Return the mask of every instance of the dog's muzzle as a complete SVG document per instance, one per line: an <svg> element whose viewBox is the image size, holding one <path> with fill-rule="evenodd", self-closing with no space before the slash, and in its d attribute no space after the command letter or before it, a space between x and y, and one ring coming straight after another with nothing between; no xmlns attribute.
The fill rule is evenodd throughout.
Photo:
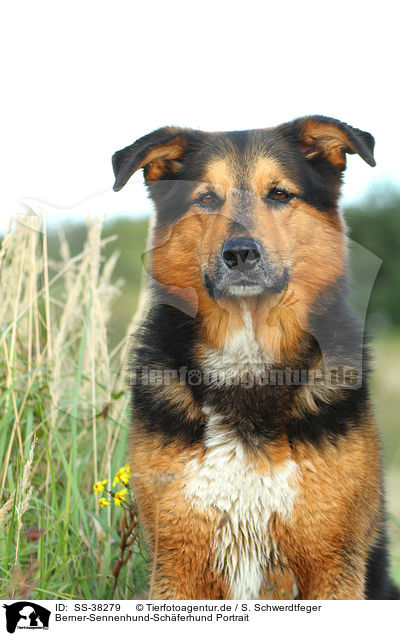
<svg viewBox="0 0 400 636"><path fill-rule="evenodd" d="M213 272L204 273L204 283L210 295L216 299L228 296L238 297L277 293L281 293L286 286L289 279L289 271L287 267L280 268L271 262L261 243L250 237L243 236L229 239L223 245L220 253L217 257Z"/></svg>

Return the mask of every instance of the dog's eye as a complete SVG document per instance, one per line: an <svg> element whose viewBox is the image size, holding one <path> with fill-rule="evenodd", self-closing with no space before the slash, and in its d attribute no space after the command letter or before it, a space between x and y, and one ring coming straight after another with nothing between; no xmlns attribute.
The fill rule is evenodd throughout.
<svg viewBox="0 0 400 636"><path fill-rule="evenodd" d="M199 201L204 204L207 205L209 205L215 203L217 199L216 200L216 195L212 193L204 193L199 197Z"/></svg>
<svg viewBox="0 0 400 636"><path fill-rule="evenodd" d="M291 198L291 195L285 190L277 188L272 188L269 192L267 196L267 198L272 199L278 201L283 201L287 200Z"/></svg>
<svg viewBox="0 0 400 636"><path fill-rule="evenodd" d="M218 208L222 203L221 199L213 192L210 191L199 194L198 198L194 202L208 210L214 210Z"/></svg>

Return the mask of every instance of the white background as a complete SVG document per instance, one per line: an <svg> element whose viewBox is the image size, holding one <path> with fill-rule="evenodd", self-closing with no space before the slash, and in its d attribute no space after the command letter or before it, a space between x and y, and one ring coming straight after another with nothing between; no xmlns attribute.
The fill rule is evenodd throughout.
<svg viewBox="0 0 400 636"><path fill-rule="evenodd" d="M85 601L46 601L38 603L52 612L49 623L49 631L35 631L36 636L57 634L108 635L129 636L147 634L161 634L165 636L180 634L186 635L225 634L232 636L243 636L247 633L277 636L291 634L302 636L331 636L355 634L365 636L375 636L380 633L393 632L398 622L399 602L376 601L368 603L361 601L279 601L261 601L262 606L318 606L320 610L309 614L304 611L255 611L256 602L252 601L120 601L120 611L74 611L75 605L81 606ZM214 620L210 622L176 621L161 620L157 622L104 621L86 622L56 621L56 613L66 617L88 616L92 614L100 618L111 615L154 616L156 613L170 617L175 614L187 616L188 612L179 608L186 606L200 606L206 604L219 607L215 612L192 612L196 616L213 614ZM224 615L244 616L248 614L249 620L245 622L233 621L215 621L218 612ZM3 609L0 614L0 626L5 634L5 613ZM15 636L30 635L34 632L16 629ZM65 611L59 612L56 607L60 602L66 607ZM110 607L110 602L98 601L100 605ZM148 603L158 605L155 609L148 609ZM163 611L162 606L166 603L171 610ZM242 602L248 607L245 611L241 611ZM88 608L95 602L87 600ZM232 609L220 609L228 606Z"/></svg>
<svg viewBox="0 0 400 636"><path fill-rule="evenodd" d="M388 176L400 180L398 156L398 22L395 2L313 2L211 1L95 1L14 0L3 6L1 21L2 99L0 232L11 214L23 211L23 199L35 199L51 205L47 209L49 220L80 217L90 212L94 214L127 212L134 214L149 208L141 183L117 194L111 192L113 177L110 158L113 152L159 126L170 124L213 130L267 127L306 114L321 114L335 117L375 134L377 167L373 170L357 157L350 157L343 196L349 201Z"/></svg>

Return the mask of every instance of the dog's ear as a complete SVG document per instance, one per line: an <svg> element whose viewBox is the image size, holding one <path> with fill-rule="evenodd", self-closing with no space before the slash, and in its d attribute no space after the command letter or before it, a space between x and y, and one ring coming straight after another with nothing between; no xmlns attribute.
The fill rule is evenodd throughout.
<svg viewBox="0 0 400 636"><path fill-rule="evenodd" d="M112 157L112 161L115 178L114 191L119 191L125 186L131 176L138 170L143 168L145 179L149 181L154 181L166 176L176 174L184 157L187 146L190 130L171 127L164 127L146 135L125 148L116 152Z"/></svg>
<svg viewBox="0 0 400 636"><path fill-rule="evenodd" d="M292 122L292 132L295 132L300 149L304 157L312 161L323 158L338 170L344 170L346 166L346 153L358 155L371 166L376 166L373 154L375 142L372 135L335 119L321 116L311 116L298 119Z"/></svg>

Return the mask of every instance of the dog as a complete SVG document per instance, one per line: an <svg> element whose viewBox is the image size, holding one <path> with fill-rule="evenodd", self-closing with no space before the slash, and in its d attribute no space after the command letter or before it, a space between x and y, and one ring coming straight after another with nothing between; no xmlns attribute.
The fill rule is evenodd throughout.
<svg viewBox="0 0 400 636"><path fill-rule="evenodd" d="M160 599L390 599L398 596L389 576L379 441L367 387L368 357L362 329L348 307L346 227L337 206L347 154L358 154L369 166L375 166L373 135L331 118L309 115L269 129L215 133L172 127L158 129L114 154L115 191L119 191L140 168L156 210L148 262L150 305L137 335L131 363L132 409L130 460L133 467L135 499L153 557L152 595Z"/></svg>

